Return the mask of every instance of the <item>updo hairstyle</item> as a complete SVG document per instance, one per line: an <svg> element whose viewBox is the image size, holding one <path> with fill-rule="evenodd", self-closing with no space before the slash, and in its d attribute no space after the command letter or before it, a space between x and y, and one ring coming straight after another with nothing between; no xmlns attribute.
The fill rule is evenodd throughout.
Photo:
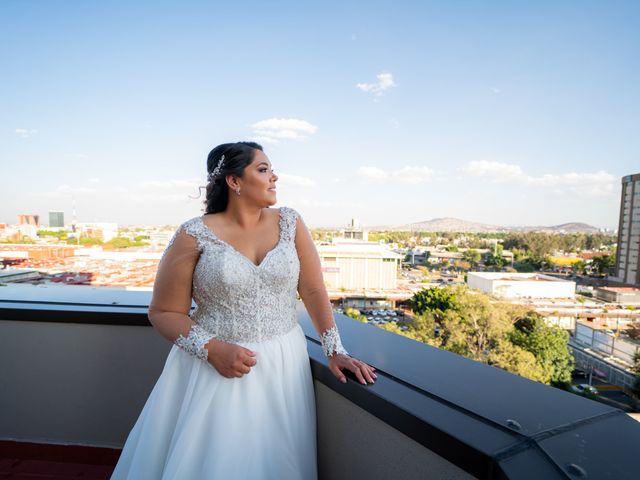
<svg viewBox="0 0 640 480"><path fill-rule="evenodd" d="M246 167L254 160L255 150L263 151L263 147L255 142L236 142L234 143L227 143L219 145L210 152L207 159L207 169L209 181L206 187L205 214L216 213L226 210L228 204L229 188L226 182L226 176L233 175L242 178ZM218 164L224 154L224 161L219 173L215 178L211 178L212 173Z"/></svg>

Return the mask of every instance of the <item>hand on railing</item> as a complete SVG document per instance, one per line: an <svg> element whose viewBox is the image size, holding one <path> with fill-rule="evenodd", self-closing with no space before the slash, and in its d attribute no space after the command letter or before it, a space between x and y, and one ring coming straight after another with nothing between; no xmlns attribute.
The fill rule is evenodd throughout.
<svg viewBox="0 0 640 480"><path fill-rule="evenodd" d="M369 383L373 384L377 376L374 372L375 368L370 366L364 362L345 354L336 353L328 357L329 361L329 368L340 381L344 383L347 381L346 377L342 372L343 368L353 372L359 381L363 384Z"/></svg>

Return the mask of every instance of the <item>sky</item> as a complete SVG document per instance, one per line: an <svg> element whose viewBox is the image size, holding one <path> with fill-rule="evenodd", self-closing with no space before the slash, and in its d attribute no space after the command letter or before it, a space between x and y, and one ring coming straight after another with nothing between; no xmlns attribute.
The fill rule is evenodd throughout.
<svg viewBox="0 0 640 480"><path fill-rule="evenodd" d="M279 178L276 206L294 207L310 227L343 226L355 217L363 226L396 225L446 217L497 225L550 225L581 221L597 227L617 228L621 176L640 172L640 1L349 1L295 2L2 0L0 10L0 222L15 224L19 213L38 214L45 225L50 210L63 210L68 224L75 206L77 222L174 225L203 213L207 153L218 144L244 140L261 142Z"/></svg>

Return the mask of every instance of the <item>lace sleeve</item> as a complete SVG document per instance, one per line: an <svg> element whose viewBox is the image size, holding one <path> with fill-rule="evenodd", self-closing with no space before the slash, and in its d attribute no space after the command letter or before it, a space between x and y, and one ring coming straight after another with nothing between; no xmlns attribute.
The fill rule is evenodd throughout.
<svg viewBox="0 0 640 480"><path fill-rule="evenodd" d="M323 351L326 356L329 357L337 353L340 354L349 355L345 348L342 345L338 330L336 324L334 326L324 331L320 336Z"/></svg>
<svg viewBox="0 0 640 480"><path fill-rule="evenodd" d="M212 335L198 324L194 323L191 327L186 338L181 333L176 339L174 343L181 348L190 354L204 361L208 361L208 351L205 346L214 336Z"/></svg>

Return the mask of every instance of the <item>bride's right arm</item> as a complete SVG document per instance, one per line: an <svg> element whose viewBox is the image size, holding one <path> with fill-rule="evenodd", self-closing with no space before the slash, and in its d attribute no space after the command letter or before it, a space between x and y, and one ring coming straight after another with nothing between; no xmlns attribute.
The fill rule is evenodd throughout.
<svg viewBox="0 0 640 480"><path fill-rule="evenodd" d="M193 274L200 252L196 239L184 231L181 226L171 239L160 261L154 284L152 297L149 308L148 315L149 320L155 329L164 337L189 353L205 361L208 359L210 341L215 341L212 335L191 320L189 316L192 300L192 286Z"/></svg>

